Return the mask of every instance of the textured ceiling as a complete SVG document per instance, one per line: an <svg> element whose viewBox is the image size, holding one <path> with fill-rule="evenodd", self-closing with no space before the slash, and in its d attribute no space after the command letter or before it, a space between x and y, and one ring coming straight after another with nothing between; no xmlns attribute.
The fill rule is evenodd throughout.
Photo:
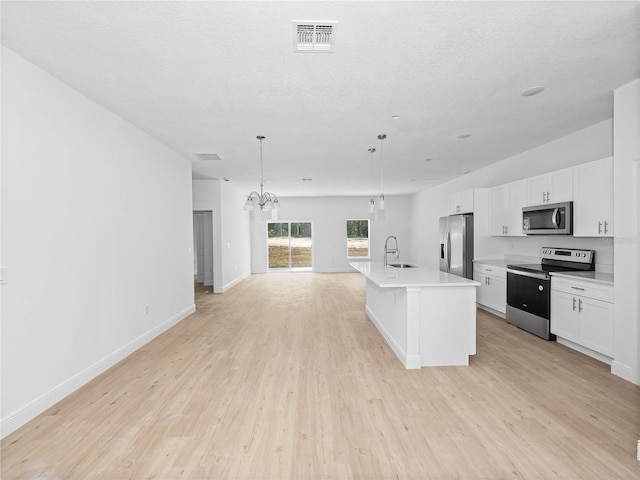
<svg viewBox="0 0 640 480"><path fill-rule="evenodd" d="M612 117L612 90L640 76L639 2L374 2L1 2L3 44L103 106L135 124L193 162L194 178L226 178L244 188L257 189L259 177L259 144L256 135L263 135L266 188L280 195L367 195L371 189L369 147L379 149L374 156L375 193L379 191L380 145L376 135L384 132L384 193L395 194L415 192ZM315 54L293 52L292 20L338 21L335 52ZM532 98L519 95L525 88L543 84L545 92ZM218 154L221 161L201 161L193 153ZM472 133L468 139L458 139L461 133Z"/></svg>

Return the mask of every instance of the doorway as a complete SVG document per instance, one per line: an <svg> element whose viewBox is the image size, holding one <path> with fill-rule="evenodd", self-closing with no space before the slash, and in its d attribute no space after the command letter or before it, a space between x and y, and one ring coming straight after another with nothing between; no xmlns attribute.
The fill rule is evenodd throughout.
<svg viewBox="0 0 640 480"><path fill-rule="evenodd" d="M312 271L313 267L313 255L312 222L268 222L267 227L268 265L269 271Z"/></svg>
<svg viewBox="0 0 640 480"><path fill-rule="evenodd" d="M207 286L213 286L214 269L213 266L213 211L195 211L193 215L194 241L194 272L197 282Z"/></svg>

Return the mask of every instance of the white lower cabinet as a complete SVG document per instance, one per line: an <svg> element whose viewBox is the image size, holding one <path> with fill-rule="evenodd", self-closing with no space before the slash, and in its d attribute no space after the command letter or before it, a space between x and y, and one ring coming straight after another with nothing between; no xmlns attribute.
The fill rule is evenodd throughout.
<svg viewBox="0 0 640 480"><path fill-rule="evenodd" d="M476 292L476 303L487 307L504 314L506 311L506 269L502 267L486 264L474 264L474 280L481 283Z"/></svg>
<svg viewBox="0 0 640 480"><path fill-rule="evenodd" d="M609 285L599 284L560 277L552 276L551 291L551 333L608 357L614 357L614 316L613 287Z"/></svg>

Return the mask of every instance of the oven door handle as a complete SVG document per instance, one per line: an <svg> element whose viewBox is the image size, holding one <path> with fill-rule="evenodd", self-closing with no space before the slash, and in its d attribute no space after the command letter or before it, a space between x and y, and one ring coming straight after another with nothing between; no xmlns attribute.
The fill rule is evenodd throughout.
<svg viewBox="0 0 640 480"><path fill-rule="evenodd" d="M506 273L511 273L517 275L545 280L549 280L549 275L530 272L526 272L518 270L508 268Z"/></svg>

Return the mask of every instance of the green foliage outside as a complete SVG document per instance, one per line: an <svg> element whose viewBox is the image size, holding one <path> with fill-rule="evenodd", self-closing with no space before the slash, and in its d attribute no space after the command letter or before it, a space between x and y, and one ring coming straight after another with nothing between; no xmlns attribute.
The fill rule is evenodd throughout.
<svg viewBox="0 0 640 480"><path fill-rule="evenodd" d="M312 267L312 231L310 222L269 222L267 226L268 236L268 264L269 268L305 268ZM291 265L289 265L289 249L291 249Z"/></svg>
<svg viewBox="0 0 640 480"><path fill-rule="evenodd" d="M369 224L368 220L347 220L347 238L369 238L369 231L368 233Z"/></svg>
<svg viewBox="0 0 640 480"><path fill-rule="evenodd" d="M312 235L311 222L291 222L291 238L311 238ZM268 238L281 237L289 236L289 222L269 222L267 227L268 231Z"/></svg>

